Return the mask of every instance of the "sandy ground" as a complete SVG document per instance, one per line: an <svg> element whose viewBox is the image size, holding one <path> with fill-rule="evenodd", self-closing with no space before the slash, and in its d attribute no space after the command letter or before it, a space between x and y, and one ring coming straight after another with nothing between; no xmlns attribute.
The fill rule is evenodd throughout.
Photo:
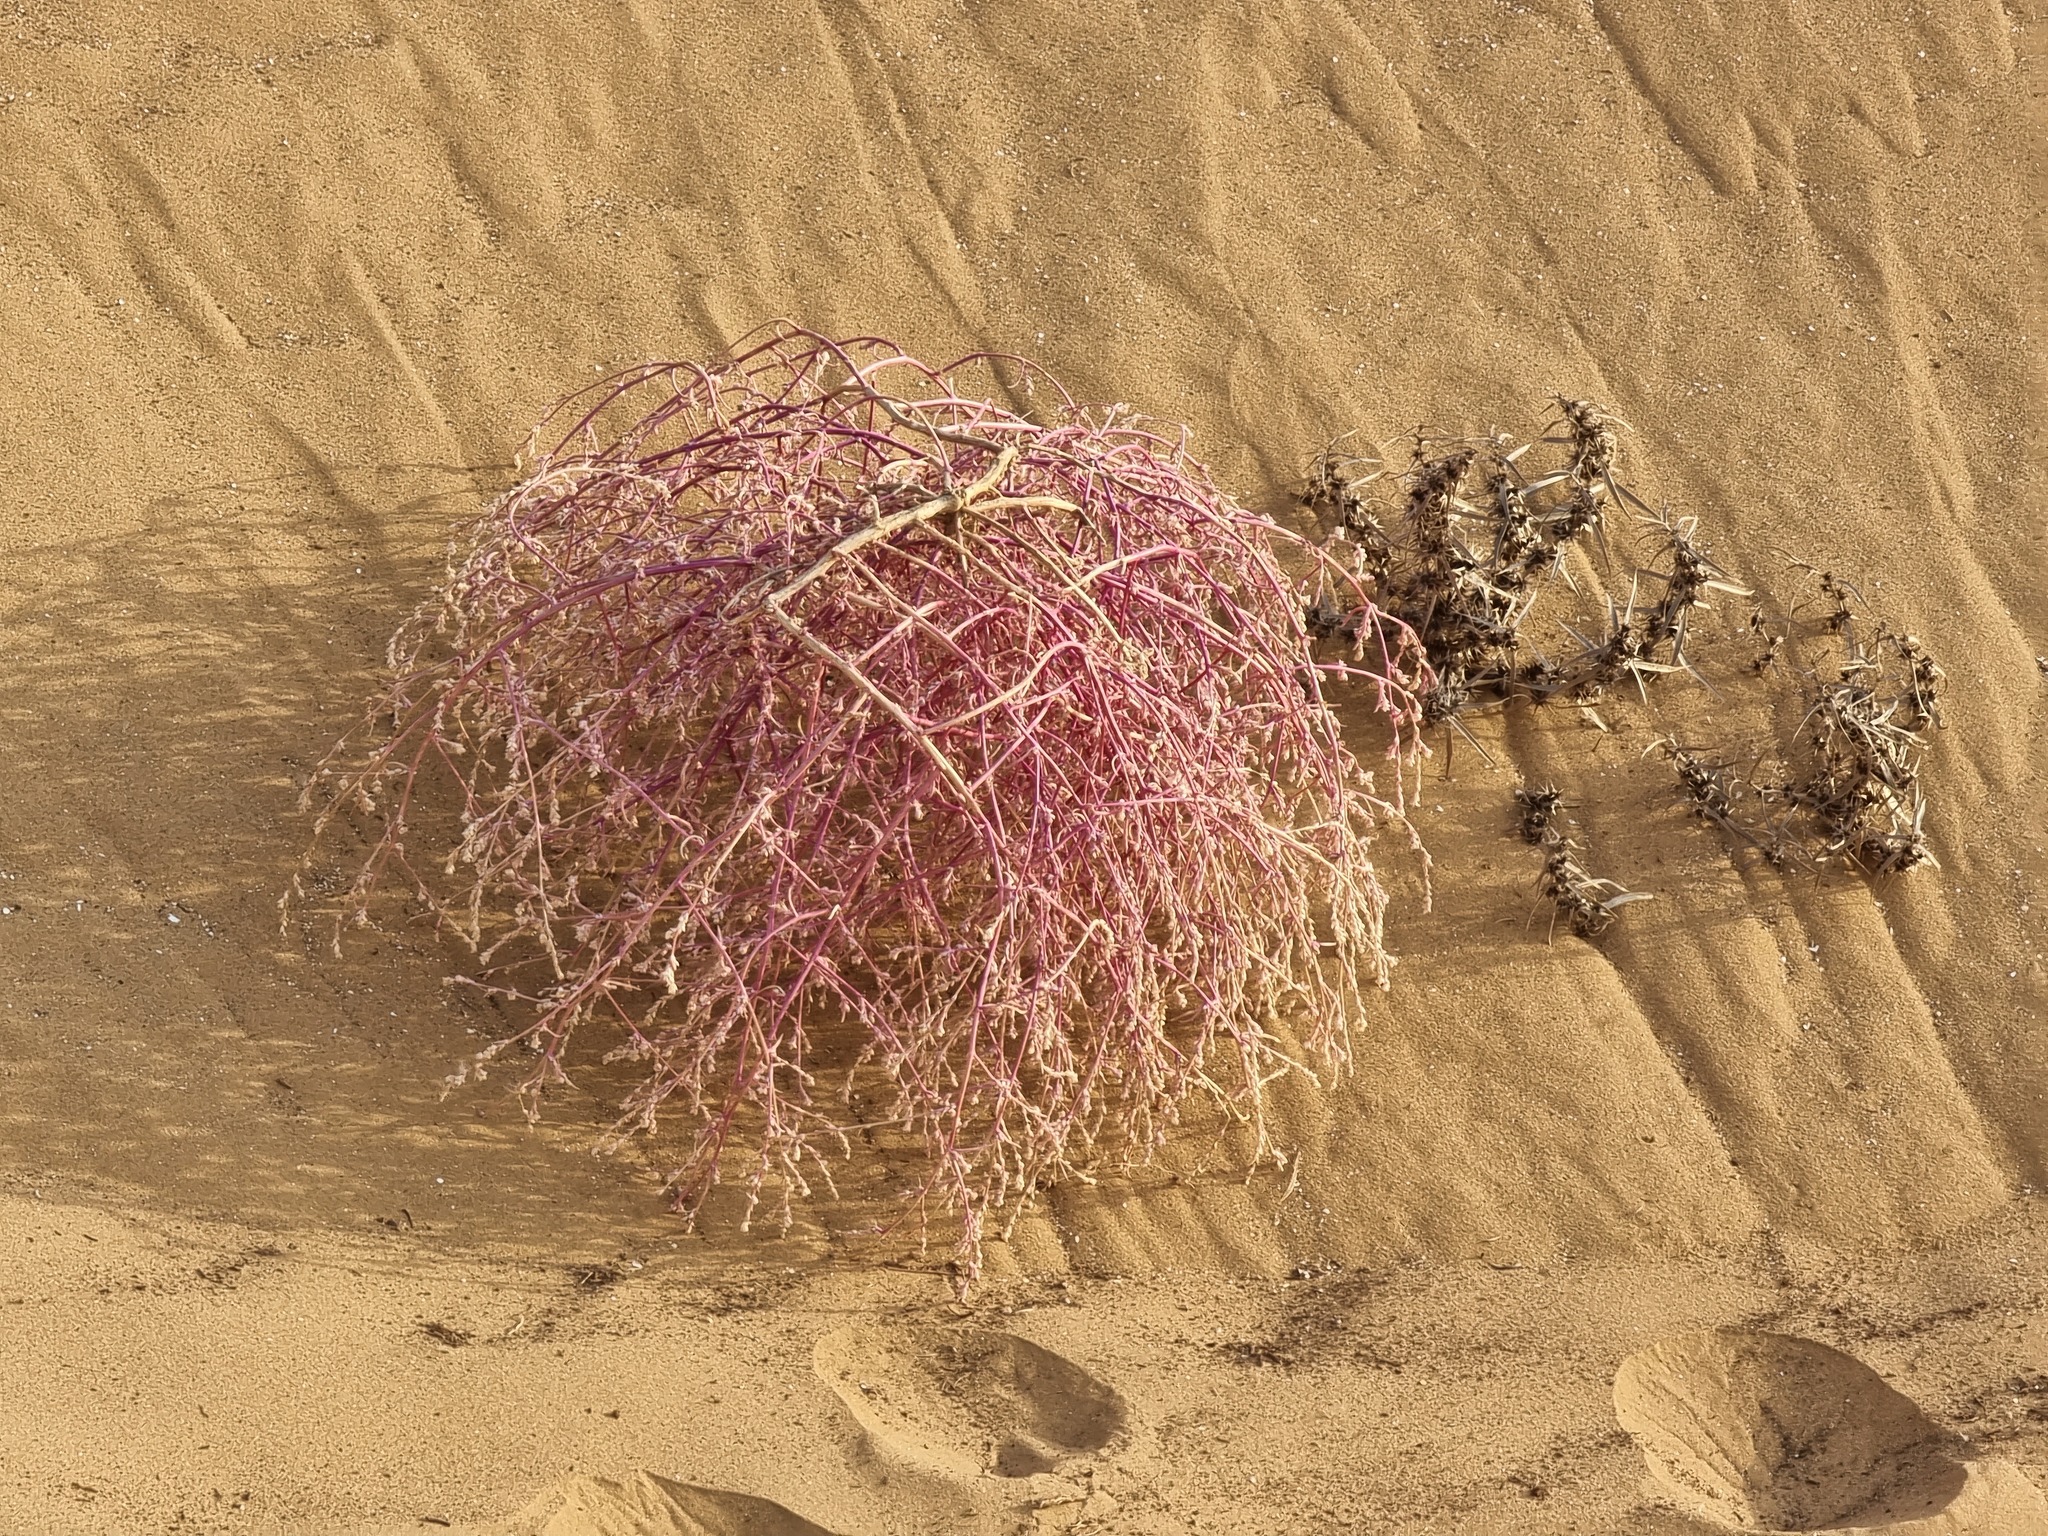
<svg viewBox="0 0 2048 1536"><path fill-rule="evenodd" d="M479 1531L548 1532L1713 1532L1741 1518L1653 1477L1613 1398L1623 1358L1687 1330L1734 1326L1824 1341L1871 1368L1949 1438L1894 1529L1992 1535L2048 1527L2026 1476L2048 1483L2048 777L2048 528L2041 460L2041 21L1991 5L1440 3L1210 6L18 4L0 18L0 1530L21 1533ZM523 431L557 393L628 361L707 355L778 314L942 357L991 346L1040 358L1082 395L1184 420L1223 481L1277 511L1322 443L1351 428L1539 426L1551 390L1603 399L1631 422L1636 484L1698 514L1729 565L1778 604L1799 595L1781 549L1839 570L1944 659L1952 692L1929 778L1940 867L1881 888L1738 868L1638 754L1701 707L1680 689L1602 735L1572 717L1480 721L1488 752L1432 765L1420 821L1439 869L1432 913L1395 856L1397 980L1332 1093L1287 1090L1277 1121L1301 1178L1244 1177L1201 1143L1133 1182L1061 1191L1021 1226L964 1306L910 1240L855 1240L888 1185L885 1169L778 1238L667 1218L646 1159L589 1156L616 1085L593 1073L532 1131L493 1088L441 1096L442 1077L497 1022L441 987L456 958L429 941L367 937L336 959L273 911L307 833L293 806L308 767L352 718L392 627L435 577L447 529L504 484ZM1531 860L1503 834L1519 773L1565 784L1609 864L1655 895L1596 947L1531 925ZM1623 1408L1710 1417L1727 1385L1681 1350Z"/></svg>

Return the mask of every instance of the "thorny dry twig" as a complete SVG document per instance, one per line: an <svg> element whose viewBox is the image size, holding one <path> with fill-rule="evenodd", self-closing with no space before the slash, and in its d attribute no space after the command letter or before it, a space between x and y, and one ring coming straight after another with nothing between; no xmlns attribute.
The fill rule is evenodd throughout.
<svg viewBox="0 0 2048 1536"><path fill-rule="evenodd" d="M1592 876L1580 861L1582 846L1564 832L1562 812L1564 808L1561 791L1551 784L1516 788L1515 799L1520 811L1518 830L1524 840L1543 849L1545 855L1538 887L1553 906L1552 933L1558 915L1566 918L1573 933L1590 938L1604 932L1621 906L1652 898L1651 893L1630 891L1612 881Z"/></svg>
<svg viewBox="0 0 2048 1536"><path fill-rule="evenodd" d="M1643 697L1656 677L1692 668L1686 650L1691 614L1717 593L1745 595L1698 540L1697 519L1653 511L1617 477L1619 420L1592 403L1559 396L1556 434L1539 441L1566 450L1562 465L1534 474L1525 462L1536 445L1501 434L1459 439L1416 432L1405 470L1372 455L1345 455L1334 445L1313 465L1302 501L1328 522L1331 553L1373 591L1380 608L1410 624L1424 646L1434 676L1421 701L1425 722L1450 725L1471 741L1459 718L1475 708L1514 700L1595 703L1610 687L1627 682ZM1576 652L1557 660L1539 650L1525 657L1525 629L1554 580L1573 585L1566 558L1588 533L1604 546L1608 511L1624 503L1637 509L1639 523L1656 545L1651 564L1635 572L1626 602L1607 601L1604 626L1594 634L1558 622ZM1319 636L1350 636L1349 617L1328 593L1319 593L1308 618ZM1390 506L1375 502L1391 490Z"/></svg>
<svg viewBox="0 0 2048 1536"><path fill-rule="evenodd" d="M1615 911L1634 902L1653 899L1652 893L1628 890L1612 880L1592 876L1579 861L1580 845L1554 832L1546 835L1544 864L1539 883L1543 895L1552 902L1557 914L1566 917L1573 933L1586 938L1597 937L1611 925Z"/></svg>
<svg viewBox="0 0 2048 1536"><path fill-rule="evenodd" d="M1928 731L1940 724L1938 693L1944 673L1917 639L1880 623L1868 646L1856 635L1854 617L1829 627L1842 636L1845 653L1833 679L1811 678L1800 753L1779 792L1796 813L1792 826L1814 863L1840 862L1882 877L1936 862L1924 833L1926 802L1918 780Z"/></svg>
<svg viewBox="0 0 2048 1536"><path fill-rule="evenodd" d="M1698 517L1654 510L1621 479L1620 419L1590 401L1557 396L1548 434L1528 443L1503 433L1460 438L1416 430L1404 465L1332 445L1313 465L1302 500L1323 519L1331 555L1420 638L1432 670L1420 702L1425 725L1447 726L1493 762L1463 721L1475 710L1564 699L1607 728L1591 708L1616 690L1647 705L1657 680L1683 671L1720 696L1695 664L1692 617L1720 596L1750 597L1700 540ZM1930 862L1918 770L1928 730L1937 724L1941 671L1916 638L1880 626L1867 644L1857 634L1861 592L1836 572L1786 558L1813 583L1814 593L1775 626L1756 605L1747 626L1761 644L1748 675L1785 675L1788 642L1798 627L1840 638L1846 653L1832 680L1809 672L1793 763L1767 783L1703 749L1664 736L1651 745L1670 759L1690 808L1782 869L1843 865L1882 877ZM1517 791L1524 836L1549 848L1544 886L1580 933L1596 932L1609 921L1619 887L1590 877L1552 828L1558 793L1547 788ZM1654 552L1598 601L1605 613L1597 626L1552 619L1552 636L1539 637L1533 621L1560 585L1585 601L1569 557L1592 535L1602 562L1580 566L1580 577L1599 581L1610 513L1625 505ZM1314 635L1350 638L1356 625L1329 593L1319 591L1307 619ZM1532 461L1546 449L1559 461L1541 470Z"/></svg>
<svg viewBox="0 0 2048 1536"><path fill-rule="evenodd" d="M1841 642L1840 661L1805 674L1800 727L1772 777L1762 778L1667 739L1652 744L1669 757L1694 812L1756 850L1774 867L1816 869L1836 864L1882 878L1936 862L1924 830L1926 803L1919 779L1929 731L1940 724L1939 691L1945 674L1918 639L1879 622L1868 644L1859 637L1855 589L1830 573L1792 562L1815 576L1828 608L1811 626ZM1755 670L1778 664L1788 638L1786 630L1770 631L1758 609L1749 627L1769 640Z"/></svg>

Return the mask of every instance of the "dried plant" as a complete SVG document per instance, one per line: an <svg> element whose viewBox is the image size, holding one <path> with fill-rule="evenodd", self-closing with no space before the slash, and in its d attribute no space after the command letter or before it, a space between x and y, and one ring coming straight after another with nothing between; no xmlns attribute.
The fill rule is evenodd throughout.
<svg viewBox="0 0 2048 1536"><path fill-rule="evenodd" d="M474 1063L474 1073L516 1046L527 1101L567 1076L571 1038L595 1028L641 1073L615 1135L653 1130L665 1111L695 1127L672 1187L689 1212L737 1161L749 1205L778 1187L782 1213L856 1133L904 1133L924 1152L914 1209L956 1212L963 1273L975 1271L991 1217L1063 1173L1146 1155L1193 1097L1222 1107L1263 1143L1262 1092L1282 1072L1340 1068L1365 985L1385 982L1384 895L1367 854L1373 828L1401 815L1399 777L1430 675L1413 637L1317 549L1220 493L1174 433L1115 408L1091 414L1015 359L1046 419L1025 420L954 380L986 359L930 369L875 338L842 343L786 328L722 364L642 367L568 400L536 435L526 478L487 511L436 594L394 638L377 742L337 748L308 794L326 799L318 830L361 812L371 847L340 916L366 923L379 885L395 879L480 952L478 984L531 1010L531 1021ZM1324 691L1338 675L1364 681L1389 730L1396 784L1382 793L1345 745ZM1341 617L1348 658L1317 654L1285 552ZM441 788L454 786L460 831L431 847L411 824Z"/></svg>
<svg viewBox="0 0 2048 1536"><path fill-rule="evenodd" d="M1553 904L1555 916L1565 916L1573 933L1585 938L1597 937L1611 925L1615 912L1625 905L1653 898L1652 893L1628 890L1614 881L1590 875L1579 860L1580 846L1553 830L1544 838L1545 859L1539 883L1543 895Z"/></svg>
<svg viewBox="0 0 2048 1536"><path fill-rule="evenodd" d="M1328 521L1331 553L1356 579L1369 584L1380 607L1413 627L1427 653L1433 678L1422 699L1425 722L1450 725L1470 742L1460 718L1473 709L1514 700L1595 703L1612 687L1628 682L1643 699L1655 677L1692 668L1686 652L1691 615L1718 593L1744 595L1698 539L1697 519L1653 511L1618 478L1620 420L1590 402L1559 397L1554 433L1530 444L1501 433L1473 439L1414 434L1407 469L1396 471L1381 457L1327 450L1311 468L1303 504ZM1626 502L1656 544L1651 563L1632 577L1626 601L1607 599L1605 626L1595 635L1556 621L1558 660L1536 648L1528 629L1551 582L1563 576L1569 551L1590 532L1604 548L1607 511ZM1563 463L1535 473L1526 460L1539 445L1565 449ZM1347 633L1344 616L1324 602L1317 615L1330 633ZM1381 507L1374 497L1395 491L1398 508Z"/></svg>
<svg viewBox="0 0 2048 1536"><path fill-rule="evenodd" d="M1935 862L1924 831L1925 799L1918 780L1928 730L1939 723L1937 692L1943 673L1917 639L1880 625L1868 647L1856 637L1853 619L1832 627L1844 637L1845 656L1834 679L1812 681L1799 759L1780 793L1797 811L1811 861L1846 863L1873 875L1888 876Z"/></svg>
<svg viewBox="0 0 2048 1536"><path fill-rule="evenodd" d="M1553 905L1552 935L1559 915L1565 918L1574 934L1592 939L1606 930L1618 909L1637 901L1652 899L1652 893L1630 891L1610 880L1592 876L1579 859L1584 847L1565 832L1563 793L1552 784L1517 788L1514 797L1519 810L1517 829L1523 840L1544 850L1544 861L1538 881L1540 892Z"/></svg>
<svg viewBox="0 0 2048 1536"><path fill-rule="evenodd" d="M1532 788L1518 788L1515 792L1515 800L1520 808L1519 831L1524 840L1533 845L1543 844L1554 830L1562 808L1562 793L1553 785L1545 784Z"/></svg>
<svg viewBox="0 0 2048 1536"><path fill-rule="evenodd" d="M1302 502L1321 518L1331 558L1418 636L1431 666L1420 704L1425 726L1445 726L1487 755L1464 721L1476 710L1565 700L1606 731L1594 707L1614 693L1648 706L1653 684L1684 671L1720 696L1695 662L1694 617L1720 597L1750 597L1706 547L1696 517L1651 508L1621 477L1621 420L1593 402L1554 396L1555 417L1534 442L1499 433L1464 438L1416 430L1404 463L1332 445L1313 465ZM1809 672L1798 739L1775 777L1761 780L1708 750L1662 736L1651 747L1670 759L1690 808L1783 869L1838 865L1887 876L1930 862L1919 770L1927 733L1938 721L1939 668L1917 640L1880 626L1867 645L1859 636L1860 591L1836 573L1793 560L1814 591L1776 625L1756 606L1748 626L1762 647L1745 669L1750 681L1792 673L1787 647L1798 630L1840 638L1846 656L1831 680ZM1589 876L1556 824L1556 790L1518 790L1523 836L1547 849L1543 887L1577 933L1596 934L1635 893ZM1616 577L1609 562L1608 525L1616 508L1631 508L1638 537L1649 547L1644 562ZM1310 615L1318 634L1351 635L1358 627L1329 595L1320 595ZM1561 588L1603 614L1597 625L1548 612ZM1590 541L1600 559L1571 558Z"/></svg>
<svg viewBox="0 0 2048 1536"><path fill-rule="evenodd" d="M1756 850L1773 868L1786 869L1800 862L1782 813L1773 811L1776 789L1761 787L1748 775L1738 771L1728 762L1707 756L1703 750L1683 746L1668 736L1652 742L1644 753L1661 752L1671 763L1691 812Z"/></svg>
<svg viewBox="0 0 2048 1536"><path fill-rule="evenodd" d="M1925 799L1919 780L1929 731L1940 724L1939 693L1944 673L1918 639L1879 624L1869 645L1859 639L1853 588L1827 572L1814 573L1828 606L1813 627L1840 640L1843 650L1832 677L1810 672L1802 690L1803 715L1795 740L1771 777L1759 779L1756 768L1741 772L1667 739L1653 744L1671 759L1684 793L1696 812L1758 851L1775 867L1815 869L1833 865L1885 877L1936 862L1924 831ZM1758 673L1778 660L1786 641L1784 632L1773 632ZM1752 631L1768 633L1760 612L1751 618Z"/></svg>

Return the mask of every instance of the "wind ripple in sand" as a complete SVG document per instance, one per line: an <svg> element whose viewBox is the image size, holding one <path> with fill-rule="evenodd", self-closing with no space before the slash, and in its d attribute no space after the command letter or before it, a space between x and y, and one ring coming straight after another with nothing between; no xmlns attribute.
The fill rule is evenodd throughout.
<svg viewBox="0 0 2048 1536"><path fill-rule="evenodd" d="M475 1529L471 1536L835 1536L831 1532L764 1498L681 1483L641 1471L622 1481L576 1476L557 1483L510 1520Z"/></svg>
<svg viewBox="0 0 2048 1536"><path fill-rule="evenodd" d="M1674 1336L1623 1361L1613 1387L1617 1419L1639 1444L1653 1476L1679 1503L1723 1526L1776 1531L1865 1530L1909 1536L2048 1536L2048 1501L2016 1470L1999 1463L1961 1463L1949 1456L1950 1439L1914 1404L1861 1362L1825 1345L1787 1335L1724 1328Z"/></svg>
<svg viewBox="0 0 2048 1536"><path fill-rule="evenodd" d="M856 1325L821 1338L813 1356L816 1372L833 1389L881 1453L952 1477L1027 1477L1056 1470L1063 1462L1104 1451L1124 1436L1129 1418L1125 1401L1112 1387L1063 1356L1008 1333L971 1327L908 1327L888 1329Z"/></svg>

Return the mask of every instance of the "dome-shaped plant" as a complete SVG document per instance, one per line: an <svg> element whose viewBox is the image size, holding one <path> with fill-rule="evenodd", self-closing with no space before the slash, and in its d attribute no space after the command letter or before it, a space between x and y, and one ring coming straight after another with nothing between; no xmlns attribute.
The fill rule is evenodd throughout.
<svg viewBox="0 0 2048 1536"><path fill-rule="evenodd" d="M1261 1127L1262 1088L1291 1064L1276 1029L1301 1044L1304 1065L1339 1066L1364 985L1385 979L1381 892L1367 837L1400 794L1376 794L1323 695L1332 672L1371 677L1396 751L1415 724L1412 638L1351 588L1348 659L1318 659L1305 626L1303 584L1341 583L1314 547L1223 495L1172 434L1118 409L1088 412L1026 369L1041 420L995 406L936 370L873 338L843 343L784 329L725 363L646 366L570 399L536 435L526 478L489 508L437 593L394 639L380 744L336 749L315 787L380 819L344 912L367 921L372 890L393 870L486 956L482 982L531 1008L530 1023L484 1055L530 1047L529 1095L562 1078L571 1037L597 1031L642 1072L618 1133L679 1114L695 1131L674 1175L678 1204L693 1211L722 1173L789 1198L858 1125L907 1131L929 1156L915 1199L955 1210L970 1273L990 1217L1049 1175L1148 1152L1192 1095ZM437 775L454 783L462 817L452 847L414 848L406 818Z"/></svg>

